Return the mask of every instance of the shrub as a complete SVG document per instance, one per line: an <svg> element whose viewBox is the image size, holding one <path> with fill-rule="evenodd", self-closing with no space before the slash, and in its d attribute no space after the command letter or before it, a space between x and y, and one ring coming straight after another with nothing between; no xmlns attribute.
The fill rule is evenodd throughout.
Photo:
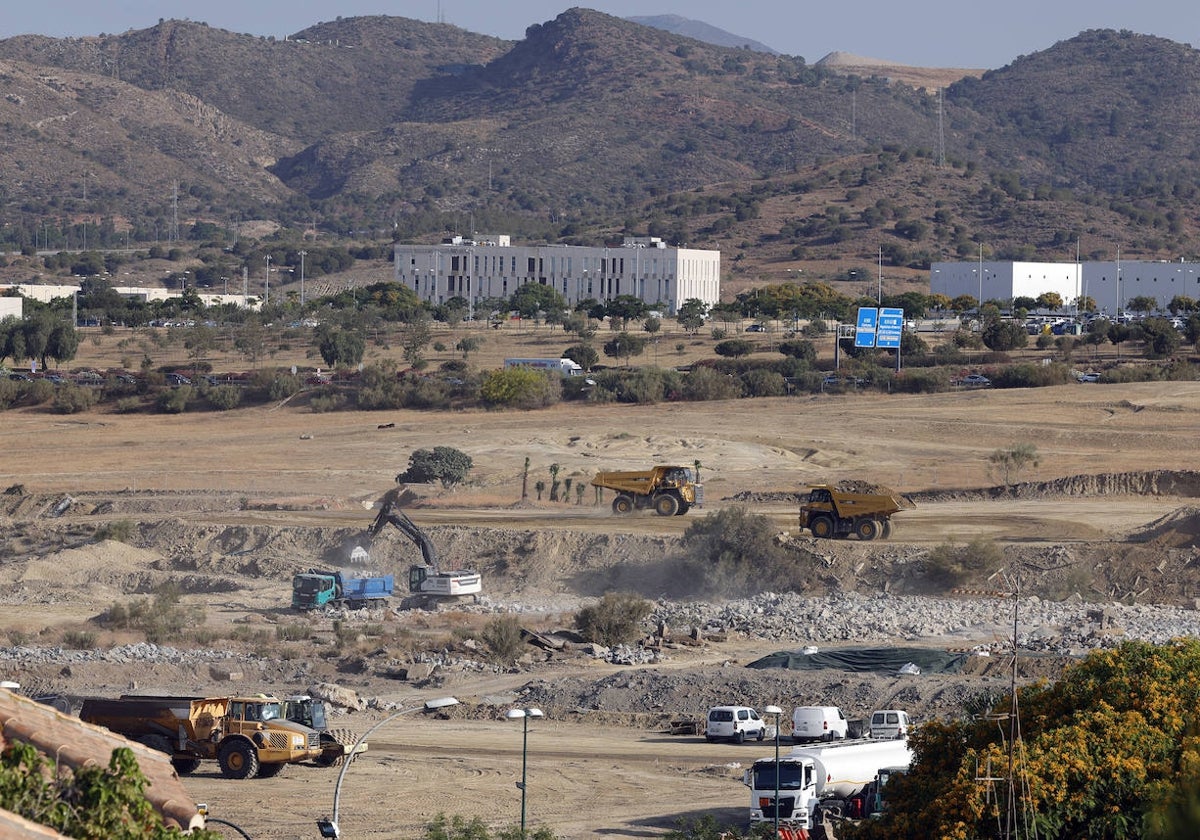
<svg viewBox="0 0 1200 840"><path fill-rule="evenodd" d="M514 615L496 617L488 621L481 630L480 636L492 657L497 663L512 664L522 655L524 646L519 619Z"/></svg>
<svg viewBox="0 0 1200 840"><path fill-rule="evenodd" d="M343 409L346 405L347 399L345 395L340 393L329 393L313 397L309 404L314 413L324 413L336 411Z"/></svg>
<svg viewBox="0 0 1200 840"><path fill-rule="evenodd" d="M514 367L490 371L484 374L480 387L480 396L486 405L494 407L507 407L529 409L546 407L561 401L561 382L558 376L527 368Z"/></svg>
<svg viewBox="0 0 1200 840"><path fill-rule="evenodd" d="M139 411L142 407L142 403L140 399L136 397L128 397L117 400L113 409L119 413L131 413Z"/></svg>
<svg viewBox="0 0 1200 840"><path fill-rule="evenodd" d="M95 406L100 396L95 389L71 385L63 385L56 390L52 406L55 413L70 414L86 411Z"/></svg>
<svg viewBox="0 0 1200 840"><path fill-rule="evenodd" d="M767 397L782 396L787 393L787 383L782 375L766 369L754 369L745 373L741 378L743 389L746 395L752 397Z"/></svg>
<svg viewBox="0 0 1200 840"><path fill-rule="evenodd" d="M1069 366L1059 363L1055 363L1047 365L1026 363L1004 367L994 372L991 378L994 387L1043 387L1071 382L1072 378Z"/></svg>
<svg viewBox="0 0 1200 840"><path fill-rule="evenodd" d="M576 628L585 639L598 644L609 645L631 643L642 636L641 624L650 614L652 606L647 600L630 593L607 593L595 604L581 609L576 615L574 621Z"/></svg>
<svg viewBox="0 0 1200 840"><path fill-rule="evenodd" d="M993 541L978 538L964 546L951 543L939 545L930 551L923 568L923 576L926 583L938 589L947 590L961 586L969 581L981 582L1003 566L1004 558L1001 550Z"/></svg>
<svg viewBox="0 0 1200 840"><path fill-rule="evenodd" d="M90 650L95 648L97 640L97 635L94 631L80 630L72 630L64 633L62 639L63 646L68 649L79 650Z"/></svg>
<svg viewBox="0 0 1200 840"><path fill-rule="evenodd" d="M267 387L268 396L273 401L279 401L287 398L299 392L303 386L298 376L288 374L279 374L273 377Z"/></svg>
<svg viewBox="0 0 1200 840"><path fill-rule="evenodd" d="M696 594L721 593L730 597L755 594L761 591L801 591L804 581L797 575L796 558L775 540L777 530L767 517L752 513L739 505L708 514L690 525L684 533L683 545L692 566L690 578L697 586Z"/></svg>
<svg viewBox="0 0 1200 840"><path fill-rule="evenodd" d="M754 348L753 344L749 341L745 339L729 339L718 343L714 347L714 352L719 356L735 358L748 355L753 352Z"/></svg>
<svg viewBox="0 0 1200 840"><path fill-rule="evenodd" d="M299 623L284 624L276 625L275 630L275 637L278 642L296 642L305 641L311 637L311 630L306 624Z"/></svg>
<svg viewBox="0 0 1200 840"><path fill-rule="evenodd" d="M129 542L134 533L134 523L129 520L115 520L104 525L96 530L95 537L96 541L111 540L127 543Z"/></svg>
<svg viewBox="0 0 1200 840"><path fill-rule="evenodd" d="M242 392L239 387L232 385L223 385L208 389L205 395L210 405L219 410L230 410L235 408L241 403Z"/></svg>
<svg viewBox="0 0 1200 840"><path fill-rule="evenodd" d="M187 404L193 394L193 388L185 385L162 391L158 396L155 403L157 410L163 413L183 413L186 409Z"/></svg>
<svg viewBox="0 0 1200 840"><path fill-rule="evenodd" d="M804 340L788 340L780 343L778 348L780 353L798 359L802 359L812 362L816 360L816 352L814 344L810 341Z"/></svg>
<svg viewBox="0 0 1200 840"><path fill-rule="evenodd" d="M457 449L446 446L437 446L432 449L418 449L410 454L408 469L395 477L397 482L407 482L426 483L436 481L441 483L443 487L448 488L463 482L473 466L473 461L469 456Z"/></svg>
<svg viewBox="0 0 1200 840"><path fill-rule="evenodd" d="M734 399L742 396L742 386L739 380L730 375L709 367L696 367L686 377L683 384L683 397L689 400L700 401Z"/></svg>

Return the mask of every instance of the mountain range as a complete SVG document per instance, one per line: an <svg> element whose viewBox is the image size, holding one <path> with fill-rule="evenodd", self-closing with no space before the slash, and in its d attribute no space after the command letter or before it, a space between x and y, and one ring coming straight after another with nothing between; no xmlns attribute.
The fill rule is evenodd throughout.
<svg viewBox="0 0 1200 840"><path fill-rule="evenodd" d="M449 229L496 230L553 241L594 240L627 231L664 233L697 246L763 250L767 258L864 258L887 242L899 265L969 251L985 240L995 253L1036 254L1083 240L1126 242L1126 250L1167 258L1196 253L1200 171L1200 53L1184 44L1123 31L1092 30L994 70L951 73L944 89L905 83L905 70L871 61L809 63L741 40L727 47L692 38L702 32L658 18L624 19L573 7L513 43L453 26L385 16L345 18L307 28L283 40L238 34L187 21L167 20L145 30L68 40L26 35L0 41L0 207L14 239L48 224L87 221L141 235L175 220L270 218L291 226L312 219L330 233L387 228L406 238L434 237Z"/></svg>

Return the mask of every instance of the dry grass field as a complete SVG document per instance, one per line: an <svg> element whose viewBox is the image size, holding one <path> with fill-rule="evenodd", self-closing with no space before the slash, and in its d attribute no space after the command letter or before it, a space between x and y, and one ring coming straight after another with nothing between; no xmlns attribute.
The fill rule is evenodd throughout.
<svg viewBox="0 0 1200 840"><path fill-rule="evenodd" d="M236 592L189 592L182 603L205 606L209 625L271 624L284 620L288 570L319 562L308 553L323 537L367 526L373 515L367 506L389 488L415 448L449 444L470 454L476 466L465 487L427 492L415 517L462 553L462 527L536 534L586 533L676 537L699 515L734 504L734 497L798 491L807 483L856 478L910 492L941 490L948 495L897 517L896 550L914 550L983 537L1033 553L1064 545L1120 547L1129 534L1194 501L1167 495L1070 495L991 500L956 496L954 491L991 486L986 457L997 449L1034 443L1040 460L1020 477L1039 482L1080 475L1192 469L1200 421L1200 382L1070 386L1039 389L962 391L926 396L867 393L642 406L566 404L534 412L449 411L313 412L287 404L173 416L96 412L66 416L28 409L4 412L0 488L19 484L36 497L87 499L87 512L50 518L45 506L13 507L0 520L6 576L15 583L0 617L0 633L53 642L58 632L81 628L116 600L133 595L128 580L159 580L182 569L243 576ZM594 720L583 713L530 726L530 819L568 838L654 836L679 818L711 813L730 823L741 820L746 804L737 769L765 752L761 745L712 745ZM384 729L347 773L342 804L343 837L412 837L437 812L475 816L503 826L519 819L520 730L501 718L436 720L414 715ZM532 477L547 477L551 463L578 482L600 469L701 462L706 509L667 519L649 515L615 521L604 506L520 502L520 474L529 457ZM329 813L336 773L292 767L275 781L229 782L207 768L187 782L195 797L260 840L316 837L315 818ZM368 695L404 705L449 692L472 703L516 704L525 682L633 672L631 667L574 662L542 669L482 672L423 689L395 681L343 679ZM75 692L225 690L200 668L131 664L118 668L28 669L17 677L39 677ZM506 573L488 577L489 597L575 603L572 557L523 578L524 555L511 556ZM483 334L486 349L470 359L471 366L494 366L506 355L554 355L571 342L562 332L509 325ZM774 648L733 638L677 657L666 668L746 662ZM256 578L241 572L252 559L213 552L222 535L249 530L261 536L262 552L290 553ZM118 366L148 336L100 335L85 340L77 365ZM87 547L90 530L117 520L133 520L147 537L124 549ZM682 363L710 354L711 340L667 332L658 352ZM295 691L282 653L273 684L263 671L238 689ZM784 530L795 529L793 503L749 502ZM187 361L182 346L149 344L155 365ZM401 615L388 620L422 634L439 618ZM302 347L280 350L272 364L314 364ZM214 370L242 368L231 355L213 359ZM354 722L361 730L380 715L363 712ZM372 357L396 356L395 347L374 346ZM433 362L459 357L447 351L433 354ZM101 634L100 645L128 639ZM286 542L298 530L306 541Z"/></svg>

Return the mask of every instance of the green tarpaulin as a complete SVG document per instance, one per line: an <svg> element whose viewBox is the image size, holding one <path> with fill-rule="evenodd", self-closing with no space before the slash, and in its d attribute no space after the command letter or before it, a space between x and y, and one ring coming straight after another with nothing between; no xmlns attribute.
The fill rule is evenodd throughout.
<svg viewBox="0 0 1200 840"><path fill-rule="evenodd" d="M919 668L921 673L958 673L961 669L968 654L939 651L935 649L912 647L887 647L883 648L846 648L806 654L798 651L773 653L748 664L747 667L759 669L774 668L783 668L795 670L810 669L838 669L847 671L897 673L906 665L911 663Z"/></svg>

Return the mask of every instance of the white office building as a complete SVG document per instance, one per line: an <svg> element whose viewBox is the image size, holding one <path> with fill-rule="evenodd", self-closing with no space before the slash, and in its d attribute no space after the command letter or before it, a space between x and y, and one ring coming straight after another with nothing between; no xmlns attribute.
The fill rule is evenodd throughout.
<svg viewBox="0 0 1200 840"><path fill-rule="evenodd" d="M562 294L570 306L590 298L604 303L621 295L632 295L668 315L674 315L685 300L696 298L711 306L720 300L720 251L668 247L657 237L627 237L619 248L554 245L512 246L508 235L477 235L472 241L458 237L439 245L395 245L395 281L415 291L423 301L436 305L458 296L467 299L473 307L486 298L508 298L524 284L535 283L551 286Z"/></svg>
<svg viewBox="0 0 1200 840"><path fill-rule="evenodd" d="M967 295L985 302L996 301L1003 305L1017 296L1036 298L1047 292L1057 292L1067 307L1074 307L1081 297L1094 299L1097 312L1113 317L1126 313L1129 301L1137 297L1149 297L1157 301L1157 310L1166 311L1171 300L1179 295L1200 302L1200 263L1153 261L1119 261L1055 263L967 261L934 263L931 268L930 287L931 294L944 294L951 298Z"/></svg>

